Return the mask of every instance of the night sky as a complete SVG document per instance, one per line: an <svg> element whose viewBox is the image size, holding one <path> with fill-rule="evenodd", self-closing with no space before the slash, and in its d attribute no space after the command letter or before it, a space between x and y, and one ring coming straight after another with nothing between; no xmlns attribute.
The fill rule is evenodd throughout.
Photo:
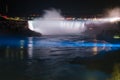
<svg viewBox="0 0 120 80"><path fill-rule="evenodd" d="M60 9L61 10L63 15L69 15L73 16L84 15L92 15L100 13L106 8L119 7L120 3L120 0L10 0L6 1L8 2L8 9L9 7L8 15L15 16L26 16L32 14L42 14L43 10L47 9L52 8Z"/></svg>

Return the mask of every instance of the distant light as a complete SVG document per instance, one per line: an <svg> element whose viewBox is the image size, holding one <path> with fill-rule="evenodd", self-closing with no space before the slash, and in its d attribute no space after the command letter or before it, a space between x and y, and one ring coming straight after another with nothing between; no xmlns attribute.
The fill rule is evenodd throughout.
<svg viewBox="0 0 120 80"><path fill-rule="evenodd" d="M66 20L72 20L74 18L70 17L67 17Z"/></svg>
<svg viewBox="0 0 120 80"><path fill-rule="evenodd" d="M114 39L120 39L120 36L118 35L113 36Z"/></svg>
<svg viewBox="0 0 120 80"><path fill-rule="evenodd" d="M2 16L3 18L8 19L8 17L6 16Z"/></svg>
<svg viewBox="0 0 120 80"><path fill-rule="evenodd" d="M93 21L97 21L104 22L113 22L111 23L115 22L120 21L120 17L109 17L111 18L107 17L109 18L100 18L96 19L98 18L94 19L93 20Z"/></svg>
<svg viewBox="0 0 120 80"><path fill-rule="evenodd" d="M20 48L24 48L24 40L20 40Z"/></svg>

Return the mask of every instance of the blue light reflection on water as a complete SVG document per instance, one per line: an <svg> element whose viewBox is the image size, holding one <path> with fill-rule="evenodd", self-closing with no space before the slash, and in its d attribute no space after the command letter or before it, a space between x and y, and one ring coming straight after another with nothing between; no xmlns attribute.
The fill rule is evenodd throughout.
<svg viewBox="0 0 120 80"><path fill-rule="evenodd" d="M93 46L102 47L104 46L109 47L120 47L120 44L115 44L105 43L101 43L87 42L68 42L70 41L66 42L68 41L65 41L61 42L42 42L42 45L40 41L40 45L39 43L38 46L42 46L47 47L45 46L49 46L53 47L51 46L60 47L95 47Z"/></svg>
<svg viewBox="0 0 120 80"><path fill-rule="evenodd" d="M27 47L28 42L27 38L1 38L0 41L0 47L8 46L13 47L17 47L17 48L21 46Z"/></svg>
<svg viewBox="0 0 120 80"><path fill-rule="evenodd" d="M114 44L100 41L95 42L93 41L48 41L40 40L42 41L38 41L34 43L34 47L45 47L43 48L48 47L60 47L62 48L67 47L76 48L83 47L85 48L88 47L86 48L91 47L104 48L111 48L111 50L115 50L120 48L120 44Z"/></svg>
<svg viewBox="0 0 120 80"><path fill-rule="evenodd" d="M38 39L40 40L33 39L35 40L31 39L29 42L29 38L19 39L14 39L16 38L12 39L13 38L9 39L1 39L0 42L0 46L8 45L11 46L15 47L13 46L17 47L16 46L24 45L24 47L29 47L25 45L29 44L33 44L35 48L36 47L95 47L93 46L100 47L107 47L116 48L120 48L120 44L115 44L99 41L96 42L92 41L81 41L83 40L79 41L65 41L67 40L56 41L44 40ZM34 43L29 43L32 42Z"/></svg>

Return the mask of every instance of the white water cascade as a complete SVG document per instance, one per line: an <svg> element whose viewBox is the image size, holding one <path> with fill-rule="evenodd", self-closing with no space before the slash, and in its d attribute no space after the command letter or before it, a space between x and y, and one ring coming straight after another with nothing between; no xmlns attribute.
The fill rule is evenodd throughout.
<svg viewBox="0 0 120 80"><path fill-rule="evenodd" d="M46 10L45 13L42 18L40 18L30 21L28 21L29 27L29 29L33 30L33 31L41 33L43 35L67 35L72 34L70 35L74 34L78 34L84 31L85 31L86 28L85 27L84 22L76 21L75 20L71 21L65 20L63 16L61 16L60 12L54 9L50 10Z"/></svg>

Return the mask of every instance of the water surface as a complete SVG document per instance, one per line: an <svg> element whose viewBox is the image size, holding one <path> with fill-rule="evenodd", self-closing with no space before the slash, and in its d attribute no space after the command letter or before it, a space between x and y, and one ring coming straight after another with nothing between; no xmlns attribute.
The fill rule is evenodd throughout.
<svg viewBox="0 0 120 80"><path fill-rule="evenodd" d="M33 37L15 38L17 37L12 38L2 37L0 40L0 79L3 80L53 80L120 80L118 79L114 79L117 75L117 77L120 76L120 72L116 72L120 70L120 59L116 57L116 61L115 59L110 57L109 59L109 54L111 54L111 51L116 54L116 50L119 49L119 44L112 44L103 40L99 40L85 36L76 35L74 35L69 36L51 36ZM108 59L107 60L106 55L108 55ZM119 57L120 55L116 55Z"/></svg>

